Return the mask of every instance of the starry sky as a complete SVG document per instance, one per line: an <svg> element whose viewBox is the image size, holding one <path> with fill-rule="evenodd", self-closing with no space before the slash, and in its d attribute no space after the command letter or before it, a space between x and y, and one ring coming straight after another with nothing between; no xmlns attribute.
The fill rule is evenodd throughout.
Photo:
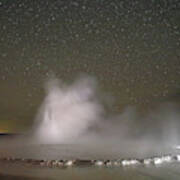
<svg viewBox="0 0 180 180"><path fill-rule="evenodd" d="M96 78L100 89L115 98L115 103L112 107L113 111L120 112L124 108L128 106L136 106L142 108L148 108L152 103L170 100L177 101L179 97L180 87L180 2L177 0L111 0L38 0L34 1L26 0L0 0L0 111L0 130L15 131L21 131L29 127L32 123L39 106L44 98L44 91L43 87L44 83L52 74L66 82L70 82L81 73L87 74Z"/></svg>

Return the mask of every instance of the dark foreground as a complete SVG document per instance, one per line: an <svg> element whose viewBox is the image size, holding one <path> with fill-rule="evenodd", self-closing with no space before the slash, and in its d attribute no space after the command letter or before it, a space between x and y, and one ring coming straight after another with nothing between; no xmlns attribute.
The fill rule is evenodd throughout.
<svg viewBox="0 0 180 180"><path fill-rule="evenodd" d="M3 180L53 180L60 179L67 180L65 179L80 180L85 180L83 179L90 180L94 179L99 180L107 180L111 179L116 180L154 180L171 180L171 179L175 180L179 180L180 178L180 174L179 170L180 168L180 164L178 163L168 164L160 166L138 167L140 166L130 167L120 167L114 168L108 167L70 167L65 169L53 168L45 168L29 166L30 165L15 164L4 162L6 163L0 163L0 179Z"/></svg>
<svg viewBox="0 0 180 180"><path fill-rule="evenodd" d="M49 179L41 178L36 178L32 177L34 178L30 177L23 177L19 176L7 175L0 174L0 179L3 180L33 180L31 179L36 180L47 180Z"/></svg>
<svg viewBox="0 0 180 180"><path fill-rule="evenodd" d="M0 161L0 180L57 180L61 179L66 180L66 179L71 180L94 180L92 179L101 180L159 180L180 180L180 162L166 163L161 165L153 166L155 165L146 166L138 165L127 167L117 166L119 167L108 167L104 166L102 167L98 166L82 167L72 167L62 168L54 167L56 168L43 167L35 165L31 163L18 163L10 161ZM113 157L111 157L112 151L110 155L102 152L101 148L99 151L94 151L94 148L85 147L81 148L74 146L52 145L31 145L26 144L26 146L22 140L18 141L21 143L12 143L12 136L8 142L7 138L4 142L1 137L0 148L0 157L6 157L11 156L19 158L27 158L42 159L40 158L50 159L71 158L77 157L88 158L90 157L95 158L99 157L104 158L108 158L113 159L116 155L121 156L114 151Z"/></svg>

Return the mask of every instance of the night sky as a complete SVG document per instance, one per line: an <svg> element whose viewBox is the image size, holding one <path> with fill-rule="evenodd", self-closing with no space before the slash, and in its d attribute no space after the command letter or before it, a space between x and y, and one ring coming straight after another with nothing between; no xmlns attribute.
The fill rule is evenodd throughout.
<svg viewBox="0 0 180 180"><path fill-rule="evenodd" d="M155 102L174 100L180 99L180 56L180 0L38 0L34 1L30 0L0 0L0 131L22 131L31 125L38 109L44 97L44 83L52 74L66 82L71 82L82 73L95 77L98 82L98 86L101 92L109 94L116 100L111 109L117 112L120 112L129 105L146 108Z"/></svg>

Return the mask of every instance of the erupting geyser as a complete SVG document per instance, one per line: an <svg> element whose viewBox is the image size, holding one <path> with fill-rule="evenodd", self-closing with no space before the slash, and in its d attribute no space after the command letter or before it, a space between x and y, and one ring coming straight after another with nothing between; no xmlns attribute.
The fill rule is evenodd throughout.
<svg viewBox="0 0 180 180"><path fill-rule="evenodd" d="M36 122L39 124L36 124L35 136L40 142L45 143L66 143L73 140L83 134L97 121L101 121L101 116L103 112L103 108L102 107L95 97L95 84L93 79L89 78L82 78L74 82L70 87L60 83L57 79L49 81L46 87L47 95L41 107Z"/></svg>
<svg viewBox="0 0 180 180"><path fill-rule="evenodd" d="M91 78L84 77L77 80L73 83L69 85L62 83L56 79L49 81L46 86L46 97L40 108L35 122L33 135L35 140L35 142L47 144L63 144L78 145L78 152L82 151L82 154L89 154L90 148L94 149L90 152L100 156L109 155L114 157L121 154L125 154L126 156L143 157L148 157L149 155L164 154L175 151L180 148L177 145L176 149L172 148L178 141L178 130L180 126L178 121L180 116L176 109L172 106L164 105L162 109L160 108L155 112L142 118L137 114L135 108L125 108L121 114L117 115L107 115L104 111L104 106L98 99L95 80ZM147 159L144 164L149 164L152 160ZM76 154L76 150L72 149L72 154ZM152 126L152 122L156 122L156 126ZM154 162L159 162L159 160Z"/></svg>

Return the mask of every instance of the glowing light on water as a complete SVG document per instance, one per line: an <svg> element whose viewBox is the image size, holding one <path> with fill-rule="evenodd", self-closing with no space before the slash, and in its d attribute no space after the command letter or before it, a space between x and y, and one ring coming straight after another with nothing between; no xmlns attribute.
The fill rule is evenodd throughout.
<svg viewBox="0 0 180 180"><path fill-rule="evenodd" d="M164 163L163 162L162 158L158 157L157 157L153 159L154 164L157 165Z"/></svg>
<svg viewBox="0 0 180 180"><path fill-rule="evenodd" d="M129 160L124 160L121 162L122 166L127 166L140 164L141 163L137 160L135 159L131 159Z"/></svg>
<svg viewBox="0 0 180 180"><path fill-rule="evenodd" d="M144 159L143 162L145 165L150 165L151 164L153 160L149 158L148 159Z"/></svg>
<svg viewBox="0 0 180 180"><path fill-rule="evenodd" d="M180 145L178 145L174 147L175 149L180 150Z"/></svg>
<svg viewBox="0 0 180 180"><path fill-rule="evenodd" d="M104 164L104 162L100 160L97 160L95 163L96 166L103 166Z"/></svg>
<svg viewBox="0 0 180 180"><path fill-rule="evenodd" d="M180 155L176 155L177 162L178 161L180 161Z"/></svg>

